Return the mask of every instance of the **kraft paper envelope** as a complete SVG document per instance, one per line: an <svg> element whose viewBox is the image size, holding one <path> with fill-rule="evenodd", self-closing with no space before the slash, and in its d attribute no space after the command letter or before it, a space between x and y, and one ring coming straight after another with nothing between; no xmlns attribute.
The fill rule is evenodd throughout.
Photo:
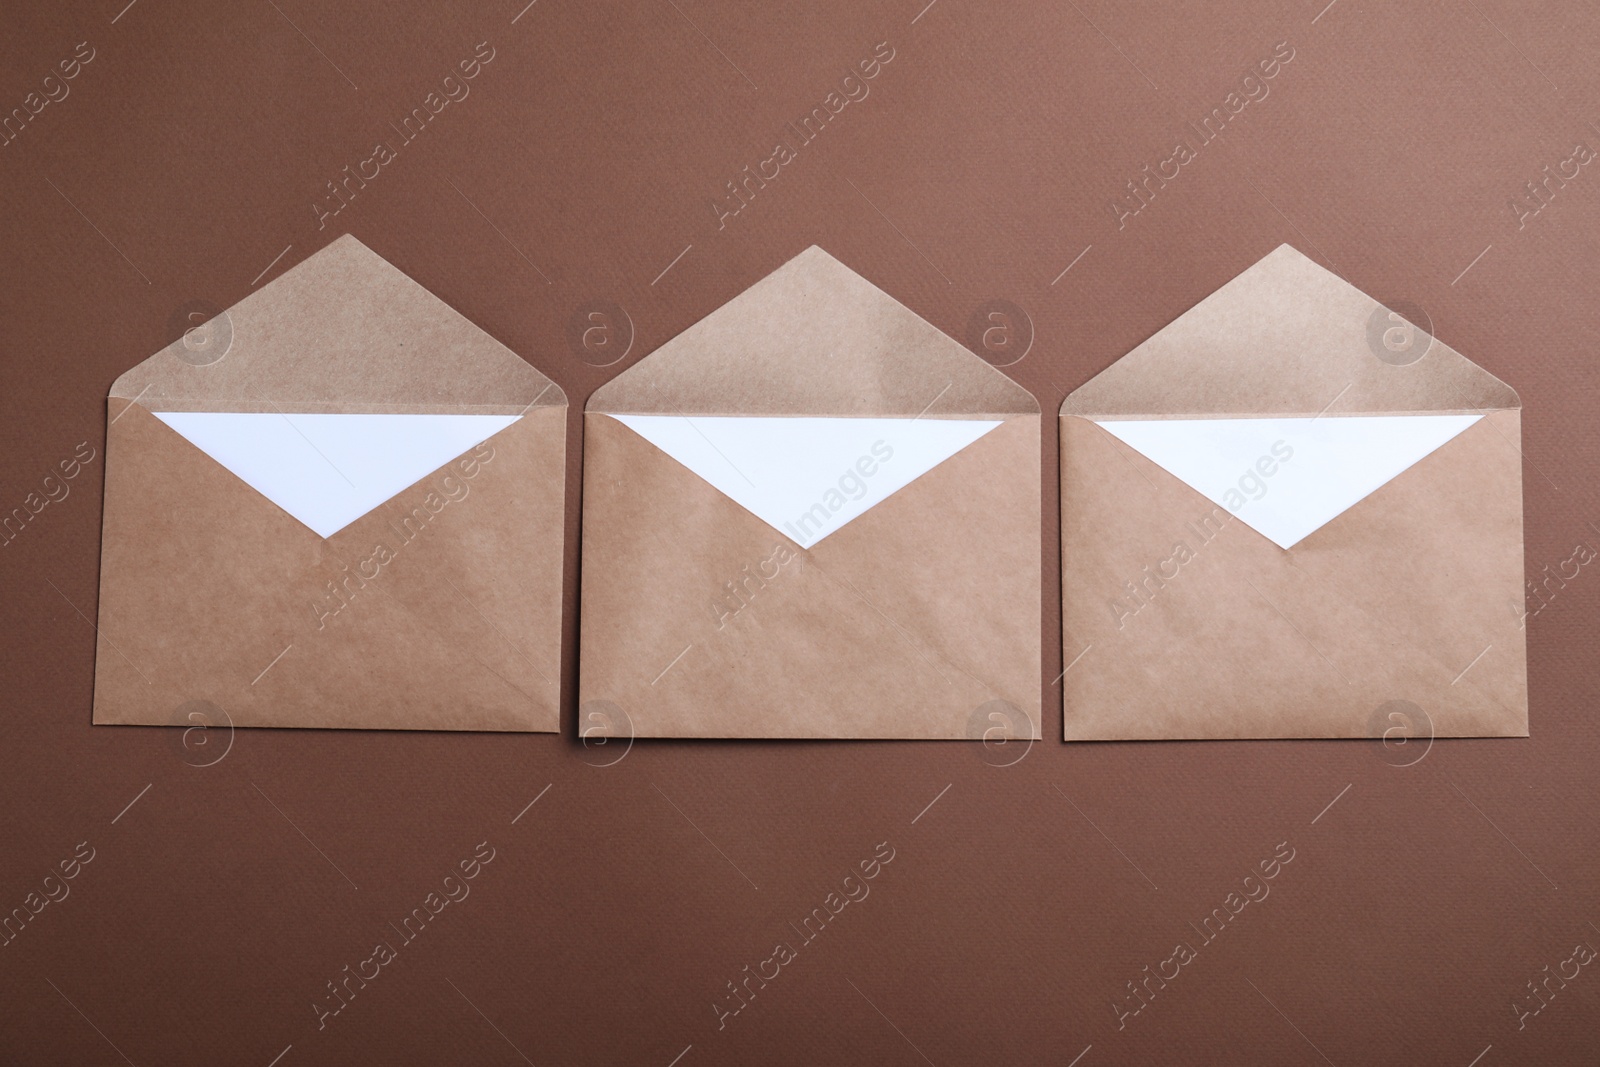
<svg viewBox="0 0 1600 1067"><path fill-rule="evenodd" d="M1208 738L1527 736L1519 399L1510 387L1285 244L1070 395L1061 410L1065 737L1070 740Z"/></svg>
<svg viewBox="0 0 1600 1067"><path fill-rule="evenodd" d="M118 379L110 393L94 719L96 723L533 731L557 730L566 398L555 384L352 237L345 236Z"/></svg>
<svg viewBox="0 0 1600 1067"><path fill-rule="evenodd" d="M1038 738L1040 697L1040 448L1038 407L1032 395L820 249L813 246L599 390L586 406L580 665L580 730L591 735L829 738Z"/></svg>

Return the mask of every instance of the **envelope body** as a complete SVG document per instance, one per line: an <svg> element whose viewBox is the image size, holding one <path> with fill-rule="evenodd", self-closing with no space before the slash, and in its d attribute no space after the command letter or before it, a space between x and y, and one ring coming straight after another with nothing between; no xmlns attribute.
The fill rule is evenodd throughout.
<svg viewBox="0 0 1600 1067"><path fill-rule="evenodd" d="M593 736L867 738L1037 737L1039 728L1039 446L1037 405L1030 394L815 246L597 391L586 408L579 730Z"/></svg>
<svg viewBox="0 0 1600 1067"><path fill-rule="evenodd" d="M175 343L119 378L109 397L105 504L94 713L95 723L463 730L553 731L558 728L565 397L548 379L364 246L347 235L205 325L202 345Z"/></svg>
<svg viewBox="0 0 1600 1067"><path fill-rule="evenodd" d="M1064 733L1067 740L1218 738L1377 738L1421 756L1432 737L1527 735L1519 400L1507 385L1291 248L1283 245L1068 397L1061 411Z"/></svg>

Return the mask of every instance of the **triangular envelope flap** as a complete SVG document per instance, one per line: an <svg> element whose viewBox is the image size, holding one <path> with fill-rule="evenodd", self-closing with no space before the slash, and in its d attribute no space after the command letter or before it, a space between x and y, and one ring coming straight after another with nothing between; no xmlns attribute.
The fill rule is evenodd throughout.
<svg viewBox="0 0 1600 1067"><path fill-rule="evenodd" d="M597 391L587 409L606 413L714 415L933 417L951 414L974 417L1037 413L1038 405L1030 393L817 246L812 246Z"/></svg>
<svg viewBox="0 0 1600 1067"><path fill-rule="evenodd" d="M152 411L443 412L518 413L533 405L564 405L562 390L517 355L353 237L346 234L218 316L204 327L211 350L197 351L191 361L180 340L123 374L112 387L111 397L137 400Z"/></svg>
<svg viewBox="0 0 1600 1067"><path fill-rule="evenodd" d="M518 420L519 415L157 412L156 417L324 539L469 449Z"/></svg>
<svg viewBox="0 0 1600 1067"><path fill-rule="evenodd" d="M1421 358L1405 363L1383 347L1384 332L1402 322L1370 297L1289 246L1283 244L1067 397L1060 414L1089 417L1155 418L1172 416L1315 415L1327 410L1346 414L1381 413L1473 412L1521 406L1513 389L1445 344L1419 333L1411 343L1423 346Z"/></svg>
<svg viewBox="0 0 1600 1067"><path fill-rule="evenodd" d="M801 547L811 547L1001 424L995 420L888 418L736 417L620 414L612 416Z"/></svg>
<svg viewBox="0 0 1600 1067"><path fill-rule="evenodd" d="M1108 420L1101 427L1282 548L1291 547L1468 428L1482 416L1474 415L1333 416L1305 418Z"/></svg>

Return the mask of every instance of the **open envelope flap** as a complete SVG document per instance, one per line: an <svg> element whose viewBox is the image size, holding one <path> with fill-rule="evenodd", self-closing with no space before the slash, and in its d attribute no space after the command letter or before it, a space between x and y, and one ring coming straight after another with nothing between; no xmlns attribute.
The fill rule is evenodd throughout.
<svg viewBox="0 0 1600 1067"><path fill-rule="evenodd" d="M588 411L615 414L966 418L997 418L1040 411L1030 393L820 248L812 246L594 393Z"/></svg>
<svg viewBox="0 0 1600 1067"><path fill-rule="evenodd" d="M353 237L345 235L204 325L206 347L192 351L181 338L122 375L111 388L113 418L126 402L137 402L152 411L442 414L520 414L535 406L565 406L563 390L521 358Z"/></svg>
<svg viewBox="0 0 1600 1067"><path fill-rule="evenodd" d="M1060 413L1098 420L1385 414L1476 414L1521 406L1514 390L1446 345L1419 332L1400 354L1384 346L1390 331L1411 326L1383 306L1289 246L1283 244L1067 397Z"/></svg>

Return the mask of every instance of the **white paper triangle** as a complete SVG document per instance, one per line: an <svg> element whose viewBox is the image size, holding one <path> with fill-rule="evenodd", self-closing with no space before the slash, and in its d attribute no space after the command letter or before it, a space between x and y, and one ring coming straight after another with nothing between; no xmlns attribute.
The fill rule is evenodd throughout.
<svg viewBox="0 0 1600 1067"><path fill-rule="evenodd" d="M625 425L803 548L809 548L998 426L999 421L951 419L614 415Z"/></svg>
<svg viewBox="0 0 1600 1067"><path fill-rule="evenodd" d="M156 412L156 417L318 535L325 539L441 466L520 419L520 415Z"/></svg>
<svg viewBox="0 0 1600 1067"><path fill-rule="evenodd" d="M1099 421L1103 428L1283 548L1288 549L1478 421L1480 415L1405 415L1401 416L1332 416L1291 418Z"/></svg>

